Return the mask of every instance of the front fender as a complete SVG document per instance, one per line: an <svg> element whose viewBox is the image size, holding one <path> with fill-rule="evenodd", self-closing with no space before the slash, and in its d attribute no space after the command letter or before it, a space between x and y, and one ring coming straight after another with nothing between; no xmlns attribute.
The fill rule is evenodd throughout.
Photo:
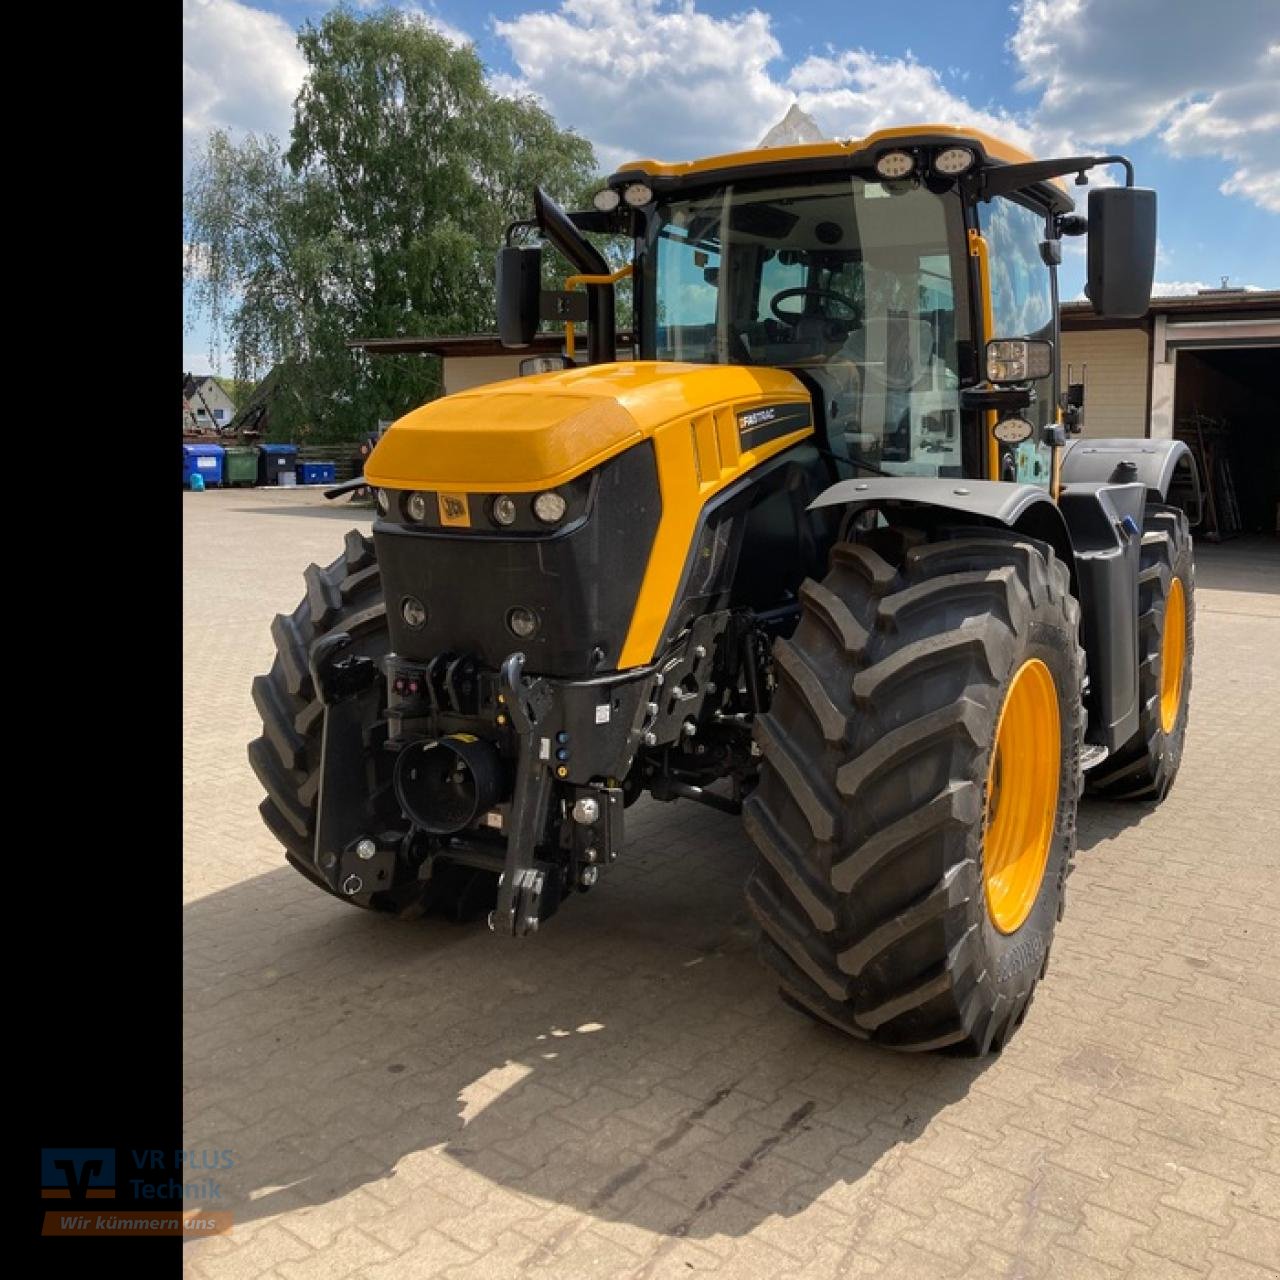
<svg viewBox="0 0 1280 1280"><path fill-rule="evenodd" d="M862 506L899 507L909 511L912 506L952 512L969 517L980 523L1006 527L1049 543L1071 574L1073 591L1077 589L1077 572L1072 538L1061 510L1044 489L1029 484L957 478L910 476L884 476L842 481L828 487L809 504L809 510L834 506Z"/></svg>
<svg viewBox="0 0 1280 1280"><path fill-rule="evenodd" d="M809 510L838 505L873 505L911 503L965 513L1012 527L1038 503L1057 509L1044 490L1032 485L998 481L912 476L882 476L842 481L828 487L809 504Z"/></svg>

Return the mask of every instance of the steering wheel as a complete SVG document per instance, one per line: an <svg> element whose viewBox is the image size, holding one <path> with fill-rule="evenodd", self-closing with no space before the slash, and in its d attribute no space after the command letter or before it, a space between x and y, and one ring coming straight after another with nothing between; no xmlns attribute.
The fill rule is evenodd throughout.
<svg viewBox="0 0 1280 1280"><path fill-rule="evenodd" d="M831 322L844 328L845 336L854 329L861 327L862 319L861 306L844 295L829 289L802 286L781 290L770 299L769 306L774 317L784 324L794 327L803 321L816 318ZM783 311L778 303L793 297L813 297L835 302L849 313L847 321L825 316L816 317L797 312Z"/></svg>

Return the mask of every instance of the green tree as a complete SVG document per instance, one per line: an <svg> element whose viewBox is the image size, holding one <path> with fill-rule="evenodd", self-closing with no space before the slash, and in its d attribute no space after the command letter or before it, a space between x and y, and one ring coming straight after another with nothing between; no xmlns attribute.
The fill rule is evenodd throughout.
<svg viewBox="0 0 1280 1280"><path fill-rule="evenodd" d="M237 378L256 376L279 364L283 393L273 402L272 433L327 438L358 436L381 418L395 417L439 391L438 362L421 358L369 359L344 347L350 337L446 334L492 329L494 256L507 221L529 214L532 187L540 183L560 199L583 188L594 171L593 149L585 139L563 129L530 98L503 98L492 92L474 50L453 45L410 14L388 9L361 18L341 7L301 30L298 43L308 66L287 151L273 138L211 136L189 179L185 205L187 268L191 303L228 342Z"/></svg>

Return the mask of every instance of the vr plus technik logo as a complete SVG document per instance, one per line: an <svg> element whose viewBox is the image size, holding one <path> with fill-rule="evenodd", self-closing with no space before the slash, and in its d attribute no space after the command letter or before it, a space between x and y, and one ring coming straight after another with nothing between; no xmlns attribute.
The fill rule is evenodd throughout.
<svg viewBox="0 0 1280 1280"><path fill-rule="evenodd" d="M214 1174L232 1169L236 1162L232 1150L185 1150L85 1148L44 1148L41 1153L41 1197L46 1203L41 1234L47 1236L195 1236L220 1234L232 1229L232 1213L222 1206L222 1184Z"/></svg>
<svg viewBox="0 0 1280 1280"><path fill-rule="evenodd" d="M82 1148L44 1148L42 1152L42 1198L72 1200L77 1201L114 1199L116 1195L116 1154L114 1149Z"/></svg>

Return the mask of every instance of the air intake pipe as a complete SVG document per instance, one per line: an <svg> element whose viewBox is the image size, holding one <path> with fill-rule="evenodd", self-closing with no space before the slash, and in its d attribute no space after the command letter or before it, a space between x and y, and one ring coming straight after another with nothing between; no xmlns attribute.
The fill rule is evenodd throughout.
<svg viewBox="0 0 1280 1280"><path fill-rule="evenodd" d="M540 231L582 275L607 275L612 273L608 263L596 248L585 238L562 208L543 188L537 187L534 194L535 217ZM588 354L591 364L616 360L615 291L612 284L586 286L588 291Z"/></svg>

